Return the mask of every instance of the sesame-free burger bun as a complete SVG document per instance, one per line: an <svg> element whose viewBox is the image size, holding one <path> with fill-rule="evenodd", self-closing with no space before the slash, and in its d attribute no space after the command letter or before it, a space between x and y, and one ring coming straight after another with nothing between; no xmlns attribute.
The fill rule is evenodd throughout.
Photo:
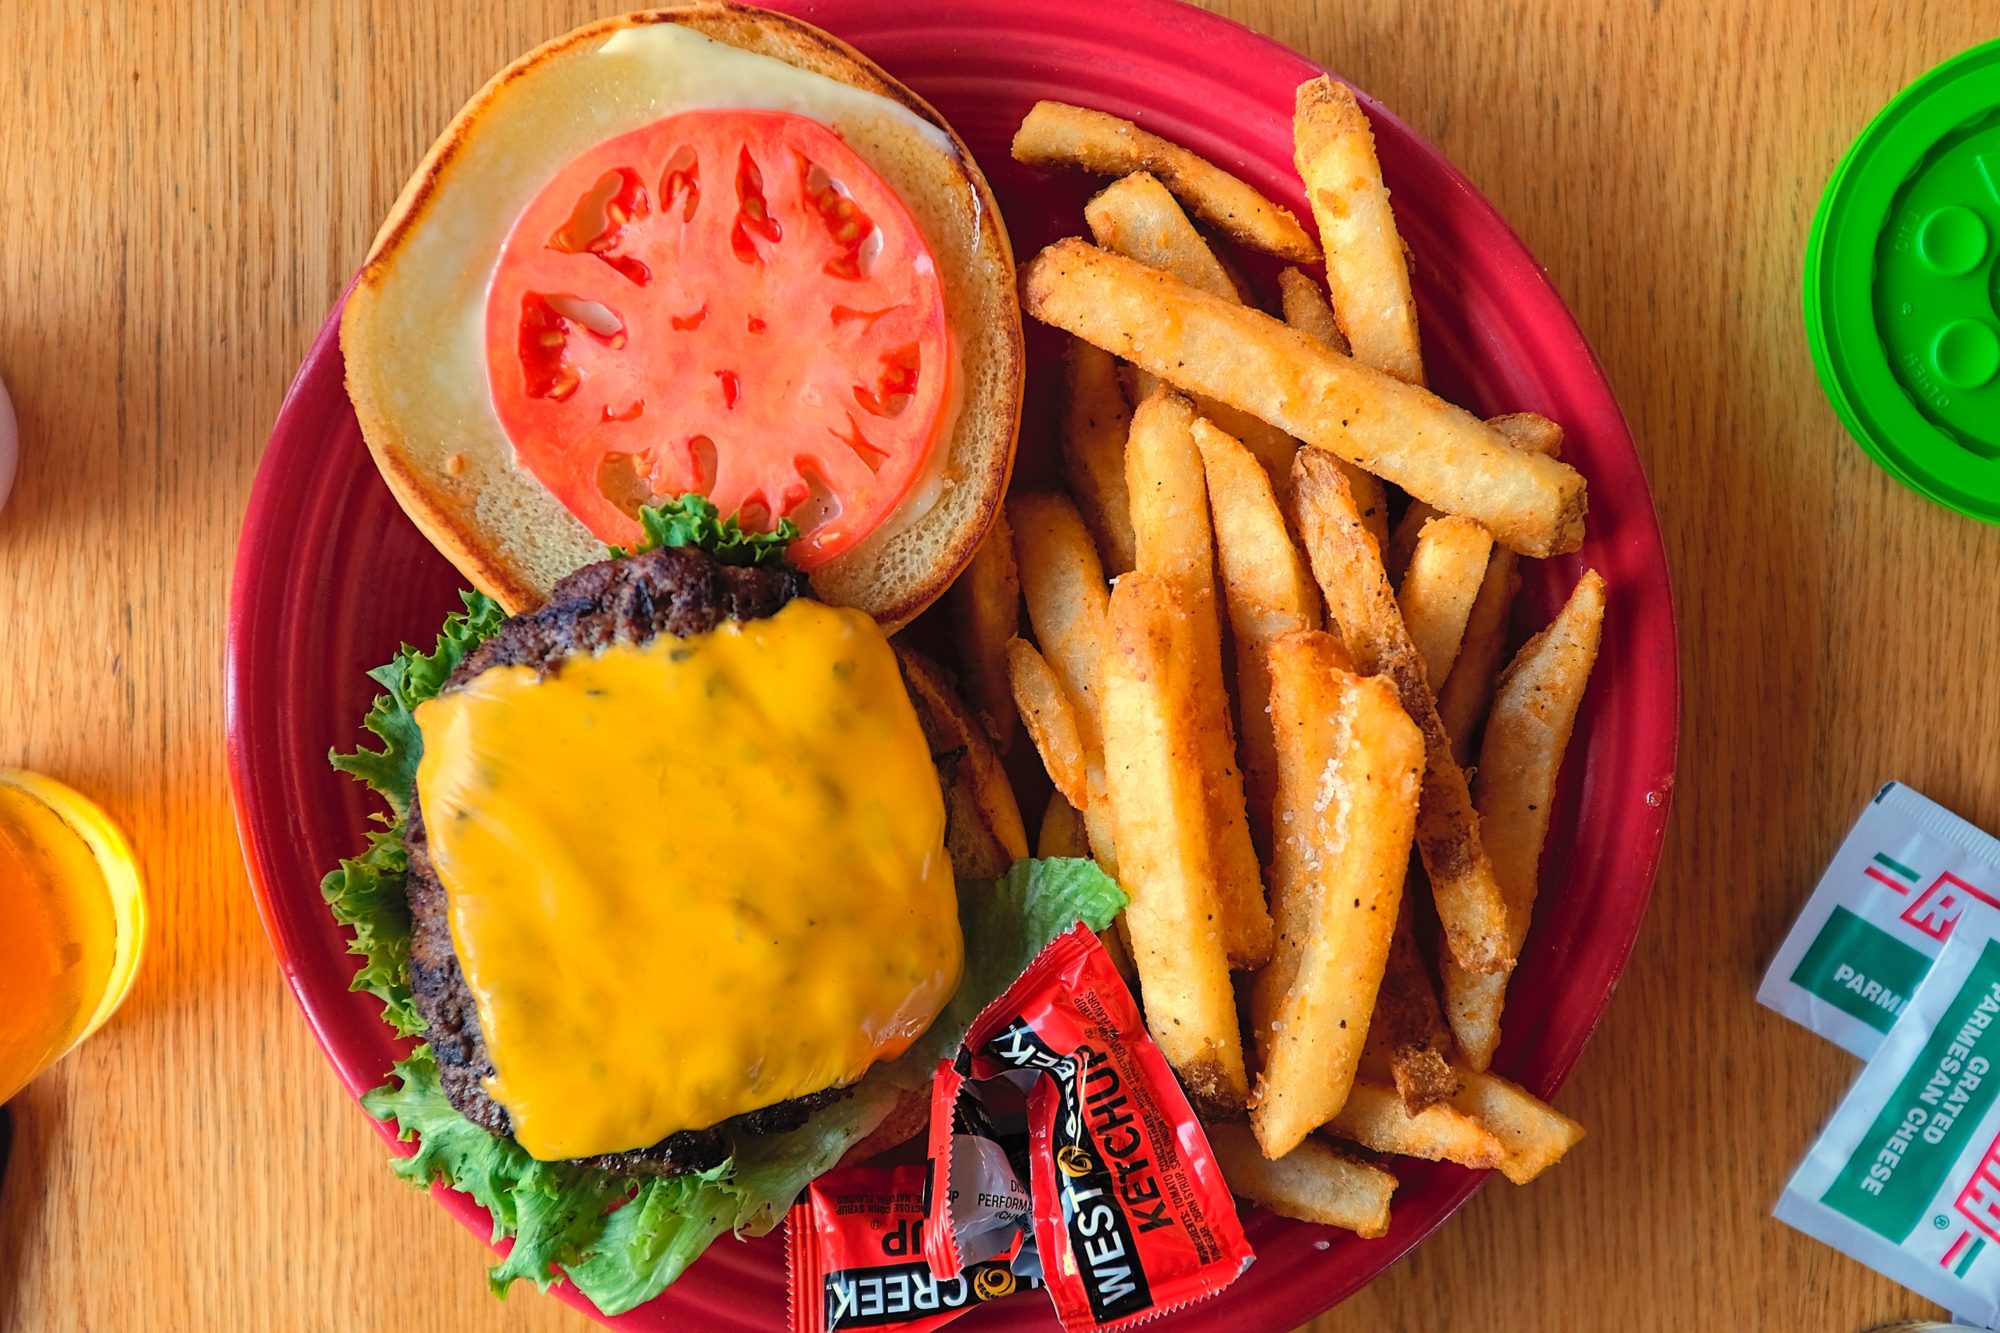
<svg viewBox="0 0 2000 1333"><path fill-rule="evenodd" d="M348 300L340 329L348 389L372 455L406 513L473 583L515 612L538 607L559 578L603 556L604 545L518 461L488 389L484 311L488 284L514 221L563 166L596 145L693 106L741 105L796 111L829 126L897 193L937 258L956 363L955 410L945 416L931 474L879 528L811 573L818 597L868 611L889 628L899 627L939 596L970 559L1000 506L1011 470L1020 408L1023 355L1013 256L991 191L962 141L928 105L856 51L809 24L782 14L709 1L593 22L524 55L492 78L454 118L395 201ZM731 55L724 47L791 68Z"/></svg>

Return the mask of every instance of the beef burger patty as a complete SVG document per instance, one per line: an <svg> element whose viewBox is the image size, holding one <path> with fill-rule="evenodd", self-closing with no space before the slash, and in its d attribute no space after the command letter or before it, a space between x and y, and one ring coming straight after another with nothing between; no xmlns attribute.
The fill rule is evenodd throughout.
<svg viewBox="0 0 2000 1333"><path fill-rule="evenodd" d="M593 653L615 643L642 644L660 635L700 636L726 621L764 619L807 591L806 579L795 570L726 566L692 548L665 548L584 567L558 583L542 609L510 619L451 675L441 693L450 693L491 667L523 664L545 678L557 674L571 655ZM446 894L429 859L422 810L413 800L403 835L408 858L407 890L414 926L410 961L413 988L448 1101L467 1118L498 1136L512 1133L507 1111L488 1096L483 1083L494 1071L481 1034L477 1012L452 945ZM709 1128L679 1131L650 1147L576 1160L599 1169L626 1175L672 1175L712 1168L730 1155L730 1135L781 1133L801 1127L811 1112L846 1095L846 1089L827 1089L733 1117Z"/></svg>

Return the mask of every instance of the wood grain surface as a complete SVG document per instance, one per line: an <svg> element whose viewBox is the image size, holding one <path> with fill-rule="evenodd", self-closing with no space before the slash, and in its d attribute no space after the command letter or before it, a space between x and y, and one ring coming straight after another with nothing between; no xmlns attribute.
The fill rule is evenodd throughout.
<svg viewBox="0 0 2000 1333"><path fill-rule="evenodd" d="M1678 805L1653 911L1620 994L1560 1102L1593 1131L1571 1160L1526 1190L1495 1181L1420 1251L1313 1329L1847 1329L1925 1310L1923 1303L1767 1216L1784 1178L1856 1069L1849 1057L1753 1005L1754 981L1820 866L1873 786L1900 777L1990 828L2000 828L2000 532L1938 510L1886 479L1845 437L1817 388L1798 314L1801 252L1812 207L1839 153L1875 110L1910 78L1997 29L1992 3L1721 0L1432 6L1385 0L1230 0L1220 8L1355 79L1435 142L1490 196L1555 278L1610 372L1651 475L1676 579L1686 682ZM461 101L511 55L614 4L363 0L18 0L0 7L0 368L22 416L24 471L0 523L0 762L45 770L103 798L140 847L157 917L150 958L128 1007L92 1043L24 1093L0 1211L0 1328L24 1329L583 1329L584 1318L529 1290L492 1302L480 1242L390 1175L374 1134L341 1093L272 965L238 858L223 772L221 666L226 580L255 464L289 376L412 163Z"/></svg>

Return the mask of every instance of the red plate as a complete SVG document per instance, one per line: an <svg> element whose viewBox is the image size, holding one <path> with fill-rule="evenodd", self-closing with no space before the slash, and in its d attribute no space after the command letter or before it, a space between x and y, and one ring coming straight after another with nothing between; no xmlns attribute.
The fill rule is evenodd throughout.
<svg viewBox="0 0 2000 1333"><path fill-rule="evenodd" d="M1510 1003L1496 1070L1547 1096L1561 1083L1603 1011L1638 930L1656 870L1672 786L1679 696L1668 574L1644 475L1602 370L1545 275L1491 206L1432 148L1365 96L1404 234L1413 250L1427 368L1441 393L1481 413L1535 409L1565 426L1565 454L1590 480L1589 536L1580 554L1525 566L1523 621L1545 622L1587 564L1603 572L1611 599L1601 658L1563 777L1536 924ZM309 1022L352 1095L377 1085L406 1045L393 1040L372 998L347 992L353 965L316 889L323 871L360 846L371 799L325 764L328 748L352 746L373 689L363 674L407 639L428 643L461 581L404 517L372 467L344 392L334 313L311 350L278 419L252 495L234 576L227 655L229 760L240 836L272 946ZM1006 154L1012 131L1035 98L1062 98L1124 115L1228 167L1305 216L1290 157L1292 89L1320 70L1293 52L1223 19L1161 0L961 0L946 8L865 0L794 0L782 4L848 40L934 103L970 144L994 184L1020 257L1080 226L1090 182L1021 169ZM1246 1221L1259 1261L1226 1295L1159 1326L1291 1327L1347 1297L1433 1230L1483 1179L1455 1166L1404 1162L1390 1236L1374 1242L1253 1212ZM782 1248L776 1235L745 1244L720 1242L664 1297L612 1324L642 1329L779 1327L785 1312ZM1022 441L1023 476L1047 471L1054 338L1030 321L1029 394ZM1052 1327L1047 1304L1024 1296L969 1316L965 1329ZM484 1235L489 1221L465 1196L442 1191L442 1204Z"/></svg>

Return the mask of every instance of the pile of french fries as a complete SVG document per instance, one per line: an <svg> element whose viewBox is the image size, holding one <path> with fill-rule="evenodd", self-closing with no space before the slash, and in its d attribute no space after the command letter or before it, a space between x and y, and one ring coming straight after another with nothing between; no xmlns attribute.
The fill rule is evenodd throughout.
<svg viewBox="0 0 2000 1333"><path fill-rule="evenodd" d="M1380 1155L1446 1160L1528 1181L1580 1139L1582 1128L1487 1068L1499 1043L1508 982L1527 935L1560 765L1597 652L1605 604L1604 580L1587 571L1552 624L1506 659L1518 560L1574 551L1583 539L1584 479L1558 459L1561 429L1531 412L1482 421L1426 389L1410 274L1366 117L1346 87L1322 77L1297 90L1295 156L1319 238L1245 182L1183 149L1104 113L1044 101L1029 112L1012 146L1017 160L1115 177L1084 209L1091 238L1057 241L1024 267L1025 309L1071 335L1060 436L1067 490L1018 493L954 595L968 688L1004 746L1017 716L1055 787L1038 834L1041 855L1094 855L1132 895L1110 944L1136 979L1151 1032L1197 1103L1234 1191L1281 1214L1382 1236L1395 1183ZM1325 285L1297 266L1281 271L1275 316L1198 226L1296 265L1324 261ZM1437 935L1435 975L1421 943Z"/></svg>

